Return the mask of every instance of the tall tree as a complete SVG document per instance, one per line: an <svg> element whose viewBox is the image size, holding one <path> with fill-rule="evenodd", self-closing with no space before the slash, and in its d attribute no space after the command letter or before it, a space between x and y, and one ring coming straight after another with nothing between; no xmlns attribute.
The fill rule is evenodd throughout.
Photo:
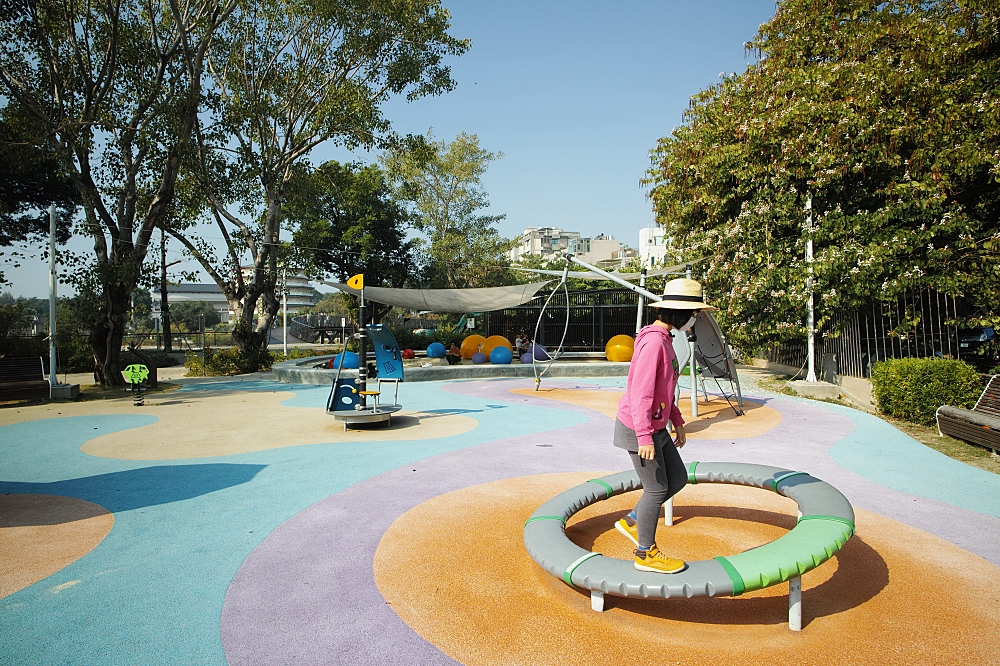
<svg viewBox="0 0 1000 666"><path fill-rule="evenodd" d="M961 296L980 308L983 320L1000 320L1000 225L1000 16L995 4L954 1L785 0L748 46L758 55L758 62L692 98L684 123L656 146L647 180L658 221L681 248L707 256L708 287L735 342L750 345L802 336L806 290L806 201L812 202L818 325L873 298L895 298L903 289L927 287Z"/></svg>
<svg viewBox="0 0 1000 666"><path fill-rule="evenodd" d="M300 171L289 181L283 213L294 230L294 264L305 267L307 272L316 275L332 275L342 281L357 273L364 273L367 285L399 288L404 286L417 271L412 241L407 239L409 217L401 202L397 201L384 173L375 165L342 164L332 160L311 171ZM379 304L373 304L370 310L374 321L379 322L390 308Z"/></svg>
<svg viewBox="0 0 1000 666"><path fill-rule="evenodd" d="M508 261L507 254L514 242L501 237L495 226L506 215L480 215L479 210L489 206L488 196L481 182L490 162L503 158L502 152L493 153L480 147L478 136L461 133L452 142L434 141L430 130L424 139L397 146L383 157L384 164L396 183L400 197L411 202L416 228L424 232L427 246L429 279L432 286L455 288L493 286L504 283Z"/></svg>
<svg viewBox="0 0 1000 666"><path fill-rule="evenodd" d="M390 137L390 123L382 116L381 105L393 95L405 93L408 99L445 92L455 85L442 57L464 53L469 43L448 35L450 17L437 0L246 0L216 37L211 52L210 70L214 105L199 129L199 151L191 169L209 216L225 240L225 254L217 258L211 248L182 228L173 232L223 290L234 312L233 340L241 351L248 370L254 370L266 353L267 333L280 304L275 294L284 204L288 181L313 148L326 141L351 146L382 146ZM249 270L242 270L241 259L249 254Z"/></svg>
<svg viewBox="0 0 1000 666"><path fill-rule="evenodd" d="M60 0L8 0L0 13L0 88L7 104L32 117L46 145L72 180L85 214L82 231L92 238L103 307L89 337L95 360L95 375L103 385L121 385L124 381L118 367L131 293L139 281L154 227L162 225L172 200L183 153L190 149L193 130L201 110L203 69L206 53L218 28L230 15L237 0L172 0L164 5L153 0L111 0L101 3L64 2Z"/></svg>

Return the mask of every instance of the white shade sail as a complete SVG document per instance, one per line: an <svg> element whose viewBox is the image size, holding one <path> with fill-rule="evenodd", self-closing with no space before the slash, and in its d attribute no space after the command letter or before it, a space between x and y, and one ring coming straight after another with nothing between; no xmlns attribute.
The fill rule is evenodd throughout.
<svg viewBox="0 0 1000 666"><path fill-rule="evenodd" d="M530 300L538 290L551 281L501 287L458 289L401 289L378 287L365 287L365 295L366 299L380 303L413 310L441 313L462 313L490 311L514 307ZM354 289L343 283L322 282L341 291L355 295L360 295L360 290Z"/></svg>

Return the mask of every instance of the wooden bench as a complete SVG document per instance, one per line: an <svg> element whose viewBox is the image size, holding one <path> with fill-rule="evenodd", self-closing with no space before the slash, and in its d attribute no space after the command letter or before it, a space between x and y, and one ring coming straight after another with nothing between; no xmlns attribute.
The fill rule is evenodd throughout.
<svg viewBox="0 0 1000 666"><path fill-rule="evenodd" d="M32 358L0 358L0 402L20 400L48 400L50 396L50 385L44 374L44 368L40 357Z"/></svg>
<svg viewBox="0 0 1000 666"><path fill-rule="evenodd" d="M938 408L936 415L939 434L946 434L989 449L996 453L1000 452L1000 375L993 375L974 408L970 410L945 405Z"/></svg>

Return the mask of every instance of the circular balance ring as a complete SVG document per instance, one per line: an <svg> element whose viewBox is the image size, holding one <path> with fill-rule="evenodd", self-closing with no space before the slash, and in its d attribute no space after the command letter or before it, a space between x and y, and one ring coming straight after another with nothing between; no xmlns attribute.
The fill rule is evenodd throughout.
<svg viewBox="0 0 1000 666"><path fill-rule="evenodd" d="M757 487L772 490L797 502L800 516L796 528L774 541L736 555L691 562L684 572L669 574L637 571L631 561L607 557L581 548L565 535L565 525L570 517L590 504L642 487L634 471L623 472L592 480L561 493L538 508L524 525L524 544L534 561L551 574L578 588L622 597L667 598L706 596L735 596L795 578L829 560L854 533L854 512L848 500L832 486L803 472L755 464L715 462L705 463L691 462L688 469L688 483L724 483Z"/></svg>

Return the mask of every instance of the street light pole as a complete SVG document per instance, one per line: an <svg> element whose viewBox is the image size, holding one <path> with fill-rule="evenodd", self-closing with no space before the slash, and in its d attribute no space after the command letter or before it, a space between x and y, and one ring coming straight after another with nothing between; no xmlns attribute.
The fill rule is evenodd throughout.
<svg viewBox="0 0 1000 666"><path fill-rule="evenodd" d="M286 269L283 267L282 274L282 299L283 321L283 353L286 359L288 355L287 342L287 282Z"/></svg>
<svg viewBox="0 0 1000 666"><path fill-rule="evenodd" d="M50 205L49 210L50 233L49 244L49 375L50 389L58 384L56 369L57 360L56 339L57 295L56 250L55 236L56 232L56 205Z"/></svg>
<svg viewBox="0 0 1000 666"><path fill-rule="evenodd" d="M813 275L813 241L812 236L813 230L812 202L811 197L806 200L807 221L806 219L807 229L806 258L808 274L807 280L808 302L807 321L808 337L807 341L808 369L806 381L811 382L816 382L815 365L815 349L814 299L813 288L814 284Z"/></svg>
<svg viewBox="0 0 1000 666"><path fill-rule="evenodd" d="M638 303L636 325L636 336L640 332L643 322L644 307L645 303L643 294L639 293L638 296ZM640 276L640 287L644 289L646 285L647 269L643 266Z"/></svg>

